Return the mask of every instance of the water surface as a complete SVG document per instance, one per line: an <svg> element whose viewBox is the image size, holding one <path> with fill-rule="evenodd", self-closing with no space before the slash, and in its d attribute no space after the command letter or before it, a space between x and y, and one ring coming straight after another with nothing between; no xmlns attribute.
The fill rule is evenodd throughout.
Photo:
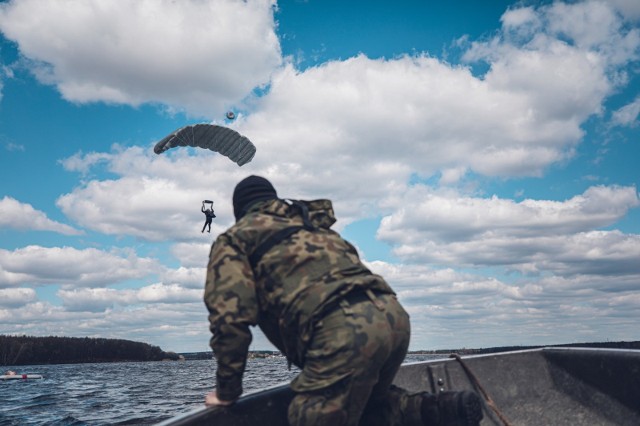
<svg viewBox="0 0 640 426"><path fill-rule="evenodd" d="M11 369L19 373L41 374L45 378L33 380L0 380L0 426L11 425L143 425L154 424L171 417L202 406L205 394L214 388L215 360L198 360L182 362L141 362L78 364L2 367L3 371ZM243 383L245 392L290 381L299 373L297 369L288 370L286 360L280 357L249 360ZM407 362L433 358L428 355L408 355Z"/></svg>

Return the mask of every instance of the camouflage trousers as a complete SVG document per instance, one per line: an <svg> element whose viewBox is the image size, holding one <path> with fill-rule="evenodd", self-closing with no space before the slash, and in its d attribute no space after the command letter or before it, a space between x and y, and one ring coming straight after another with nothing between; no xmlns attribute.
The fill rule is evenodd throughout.
<svg viewBox="0 0 640 426"><path fill-rule="evenodd" d="M301 374L290 384L295 393L288 410L289 423L293 426L396 425L421 425L420 404L422 399L420 395L411 395L403 389L390 385L407 353L410 337L410 325L408 316L394 295L377 295L375 304L369 299L362 298L349 304L342 301L340 309L335 309L317 323L314 332Z"/></svg>

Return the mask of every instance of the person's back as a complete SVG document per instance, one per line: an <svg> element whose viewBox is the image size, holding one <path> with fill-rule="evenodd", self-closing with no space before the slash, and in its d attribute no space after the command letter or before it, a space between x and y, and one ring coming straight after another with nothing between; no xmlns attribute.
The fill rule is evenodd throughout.
<svg viewBox="0 0 640 426"><path fill-rule="evenodd" d="M413 395L390 385L407 352L410 335L409 317L384 279L368 270L361 262L354 247L329 228L336 221L329 200L301 201L285 201L278 198L272 185L264 178L252 176L239 183L234 192L234 213L237 223L216 239L210 254L205 293L212 333L211 346L218 362L216 392L207 395L206 402L211 405L232 403L242 392L242 376L251 339L249 326L259 325L267 337L303 372L290 384L296 394L289 407L289 420L292 425L381 425L404 424L477 425L482 416L480 401L475 393L445 393L438 396L423 394Z"/></svg>
<svg viewBox="0 0 640 426"><path fill-rule="evenodd" d="M338 303L345 294L355 291L363 292L368 289L376 293L394 294L392 290L380 276L373 273L362 264L354 247L329 227L336 221L330 200L299 201L287 202L278 198L263 203L251 210L226 232L218 237L217 247L211 259L224 259L227 254L223 247L238 248L247 255L255 277L255 290L260 303L261 317L259 324L271 340L280 340L280 336L290 337L285 341L279 341L277 346L288 356L289 360L299 366L303 363L297 356L303 349L299 340L308 340L314 318ZM280 318L280 324L274 324L273 318Z"/></svg>

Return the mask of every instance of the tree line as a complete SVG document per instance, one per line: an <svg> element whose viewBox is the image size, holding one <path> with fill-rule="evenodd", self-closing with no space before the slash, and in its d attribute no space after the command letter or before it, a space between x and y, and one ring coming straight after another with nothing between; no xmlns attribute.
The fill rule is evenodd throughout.
<svg viewBox="0 0 640 426"><path fill-rule="evenodd" d="M81 363L106 362L178 360L178 354L171 352L166 352L158 347L145 343L119 339L59 337L55 336L42 337L24 336L14 336L0 335L0 365L27 365Z"/></svg>

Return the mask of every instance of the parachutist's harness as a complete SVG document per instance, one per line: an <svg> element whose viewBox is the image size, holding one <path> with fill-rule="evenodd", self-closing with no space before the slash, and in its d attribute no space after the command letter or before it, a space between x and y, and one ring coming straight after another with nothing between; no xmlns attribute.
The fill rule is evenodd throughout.
<svg viewBox="0 0 640 426"><path fill-rule="evenodd" d="M249 257L249 262L254 270L257 265L263 256L272 248L288 238L297 232L304 229L310 231L314 231L316 228L311 223L309 216L308 206L303 202L296 200L283 200L289 202L299 210L303 220L303 226L298 225L285 228L276 232L258 246Z"/></svg>

